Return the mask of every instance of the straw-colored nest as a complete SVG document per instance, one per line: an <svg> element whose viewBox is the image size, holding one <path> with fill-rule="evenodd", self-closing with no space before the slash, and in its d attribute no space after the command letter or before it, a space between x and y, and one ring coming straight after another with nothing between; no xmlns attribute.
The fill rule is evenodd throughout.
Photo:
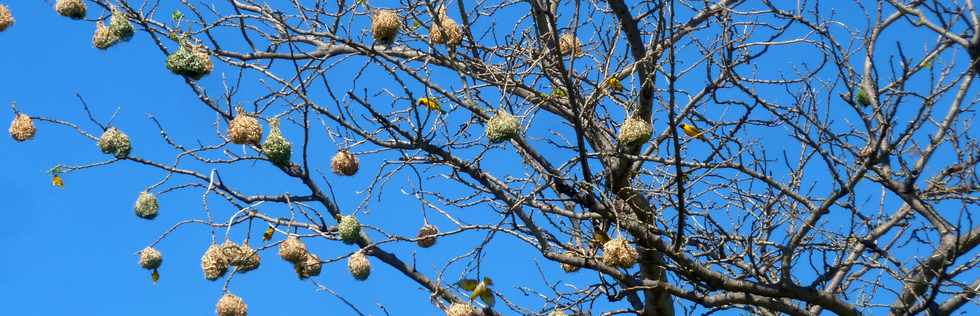
<svg viewBox="0 0 980 316"><path fill-rule="evenodd" d="M283 259L289 262L296 263L304 259L307 253L307 246L295 235L291 235L279 245L279 256Z"/></svg>
<svg viewBox="0 0 980 316"><path fill-rule="evenodd" d="M371 271L371 267L370 262L363 252L359 250L350 256L348 260L348 268L354 278L361 281L366 280L369 276Z"/></svg>
<svg viewBox="0 0 980 316"><path fill-rule="evenodd" d="M347 176L352 176L357 173L359 166L359 159L353 154L346 150L340 150L332 159L331 164L332 170L335 174Z"/></svg>
<svg viewBox="0 0 980 316"><path fill-rule="evenodd" d="M159 205L157 199L154 194L146 191L142 191L139 195L134 206L135 214L139 217L145 219L154 219L158 214L159 209Z"/></svg>
<svg viewBox="0 0 980 316"><path fill-rule="evenodd" d="M103 153L112 155L119 159L128 157L132 149L129 137L125 133L113 127L105 131L100 137L97 144Z"/></svg>
<svg viewBox="0 0 980 316"><path fill-rule="evenodd" d="M167 69L176 74L187 77L194 80L198 80L212 71L214 66L207 51L203 46L191 44L185 40L180 42L180 47L174 52L168 56L166 65Z"/></svg>
<svg viewBox="0 0 980 316"><path fill-rule="evenodd" d="M219 300L216 306L216 312L218 316L247 316L248 312L247 304L240 297L226 292Z"/></svg>
<svg viewBox="0 0 980 316"><path fill-rule="evenodd" d="M636 250L631 246L627 240L621 237L617 237L606 242L603 246L603 255L602 260L604 264L615 267L628 268L632 266L637 262L638 254Z"/></svg>
<svg viewBox="0 0 980 316"><path fill-rule="evenodd" d="M222 247L212 244L201 258L201 267L206 279L213 281L223 276L226 272L229 265L229 261L222 252Z"/></svg>
<svg viewBox="0 0 980 316"><path fill-rule="evenodd" d="M243 273L251 271L256 269L260 266L261 258L258 250L251 248L247 242L238 247L238 252L232 252L237 256L231 257L230 264L236 267L238 272Z"/></svg>
<svg viewBox="0 0 980 316"><path fill-rule="evenodd" d="M447 316L477 316L477 310L469 304L463 303L453 303L447 308L446 313Z"/></svg>
<svg viewBox="0 0 980 316"><path fill-rule="evenodd" d="M12 121L9 128L9 133L14 140L21 142L32 139L36 133L36 128L32 120L29 116L19 112Z"/></svg>
<svg viewBox="0 0 980 316"><path fill-rule="evenodd" d="M394 10L377 10L372 17L372 35L376 42L380 44L387 45L393 43L401 27L401 22L400 18Z"/></svg>
<svg viewBox="0 0 980 316"><path fill-rule="evenodd" d="M571 273L579 271L582 267L575 265L571 264L562 262L560 265L563 271L567 273Z"/></svg>
<svg viewBox="0 0 980 316"><path fill-rule="evenodd" d="M301 279L305 279L311 277L320 275L322 267L322 263L319 256L315 254L311 253L307 253L307 254L302 261L297 263L296 269Z"/></svg>
<svg viewBox="0 0 980 316"><path fill-rule="evenodd" d="M626 119L621 127L618 137L619 142L627 146L631 146L640 145L649 140L652 135L653 130L650 124L640 119L632 117Z"/></svg>
<svg viewBox="0 0 980 316"><path fill-rule="evenodd" d="M92 41L94 47L98 48L103 50L108 48L117 42L118 38L106 27L102 21L96 21L96 30L93 35Z"/></svg>
<svg viewBox="0 0 980 316"><path fill-rule="evenodd" d="M569 33L565 33L560 36L559 41L559 51L562 56L567 56L578 57L584 55L582 44L580 40L573 34Z"/></svg>
<svg viewBox="0 0 980 316"><path fill-rule="evenodd" d="M10 10L6 5L0 4L0 32L4 31L15 23L15 20Z"/></svg>
<svg viewBox="0 0 980 316"><path fill-rule="evenodd" d="M456 46L462 41L463 33L462 28L458 25L456 21L449 17L446 13L446 8L441 8L437 22L435 18L430 28L430 40L436 44L444 44L448 46Z"/></svg>
<svg viewBox="0 0 980 316"><path fill-rule="evenodd" d="M438 231L437 227L427 224L422 226L419 230L417 237L417 245L422 248L427 248L431 247L436 244Z"/></svg>
<svg viewBox="0 0 980 316"><path fill-rule="evenodd" d="M251 144L258 145L261 139L263 131L261 126L258 120L245 112L242 107L237 107L237 115L229 123L228 132L228 136L232 143L239 144Z"/></svg>
<svg viewBox="0 0 980 316"><path fill-rule="evenodd" d="M519 119L505 110L501 109L496 112L496 113L487 123L485 132L487 137L491 143L499 143L509 140L518 136L521 125Z"/></svg>
<svg viewBox="0 0 980 316"><path fill-rule="evenodd" d="M163 259L161 252L152 247L147 247L140 251L139 259L139 263L142 268L150 270L157 269L162 265Z"/></svg>
<svg viewBox="0 0 980 316"><path fill-rule="evenodd" d="M342 216L338 226L338 234L341 240L346 244L353 244L360 240L361 225L355 215L348 215Z"/></svg>
<svg viewBox="0 0 980 316"><path fill-rule="evenodd" d="M556 309L549 313L549 316L568 316L568 315L564 310L560 309Z"/></svg>
<svg viewBox="0 0 980 316"><path fill-rule="evenodd" d="M279 120L274 118L270 120L270 131L261 147L264 154L268 157L271 162L277 166L284 167L288 166L290 162L292 145L289 141L285 139L281 132L279 124Z"/></svg>
<svg viewBox="0 0 980 316"><path fill-rule="evenodd" d="M75 20L82 19L86 16L87 8L83 0L58 0L55 5L55 9L58 14Z"/></svg>
<svg viewBox="0 0 980 316"><path fill-rule="evenodd" d="M134 33L134 29L127 17L125 12L117 9L113 9L111 18L110 19L109 30L117 40L127 41L133 37Z"/></svg>

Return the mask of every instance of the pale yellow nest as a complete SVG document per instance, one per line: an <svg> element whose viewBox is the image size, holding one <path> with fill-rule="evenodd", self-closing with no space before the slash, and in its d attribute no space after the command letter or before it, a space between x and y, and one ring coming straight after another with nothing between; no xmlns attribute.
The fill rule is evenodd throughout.
<svg viewBox="0 0 980 316"><path fill-rule="evenodd" d="M162 264L163 259L162 255L159 251L152 247L147 247L140 251L139 262L140 266L145 269L151 270L159 268Z"/></svg>
<svg viewBox="0 0 980 316"><path fill-rule="evenodd" d="M361 281L365 280L369 277L371 270L370 260L364 255L362 251L357 251L349 257L348 262L348 268L354 278Z"/></svg>
<svg viewBox="0 0 980 316"><path fill-rule="evenodd" d="M86 16L87 8L83 0L58 0L55 5L55 9L58 14L75 20L82 19Z"/></svg>
<svg viewBox="0 0 980 316"><path fill-rule="evenodd" d="M246 303L240 297L226 292L219 300L216 306L216 312L218 316L246 316L248 313L248 308Z"/></svg>
<svg viewBox="0 0 980 316"><path fill-rule="evenodd" d="M332 158L331 163L332 171L336 174L346 176L352 176L357 173L359 166L359 159L353 154L346 150L341 150Z"/></svg>
<svg viewBox="0 0 980 316"><path fill-rule="evenodd" d="M217 245L211 244L201 259L201 267L206 279L213 281L223 276L227 270L229 265L229 261L222 252L221 248Z"/></svg>
<svg viewBox="0 0 980 316"><path fill-rule="evenodd" d="M453 303L447 308L446 313L447 316L478 316L477 310L468 304L462 303Z"/></svg>
<svg viewBox="0 0 980 316"><path fill-rule="evenodd" d="M279 256L283 259L289 262L296 263L304 259L307 253L307 246L295 235L289 235L287 239L280 244L279 251Z"/></svg>
<svg viewBox="0 0 980 316"><path fill-rule="evenodd" d="M258 120L246 113L242 107L238 107L238 114L229 123L228 136L232 143L239 144L246 144L259 145L263 132L262 128Z"/></svg>
<svg viewBox="0 0 980 316"><path fill-rule="evenodd" d="M401 22L400 18L394 10L377 10L372 17L372 33L373 37L378 43L387 45L393 43L401 27Z"/></svg>
<svg viewBox="0 0 980 316"><path fill-rule="evenodd" d="M637 262L638 254L636 250L631 246L627 240L621 237L617 237L606 242L603 246L603 253L602 262L607 265L615 267L628 268L632 266Z"/></svg>
<svg viewBox="0 0 980 316"><path fill-rule="evenodd" d="M621 144L629 146L641 145L650 139L653 131L650 123L644 121L638 118L630 117L626 119L621 127L618 139Z"/></svg>
<svg viewBox="0 0 980 316"><path fill-rule="evenodd" d="M11 12L7 6L0 4L0 32L4 31L15 23L15 20Z"/></svg>
<svg viewBox="0 0 980 316"><path fill-rule="evenodd" d="M14 140L21 142L32 139L36 133L36 129L32 119L29 116L22 113L17 113L9 128L9 133Z"/></svg>

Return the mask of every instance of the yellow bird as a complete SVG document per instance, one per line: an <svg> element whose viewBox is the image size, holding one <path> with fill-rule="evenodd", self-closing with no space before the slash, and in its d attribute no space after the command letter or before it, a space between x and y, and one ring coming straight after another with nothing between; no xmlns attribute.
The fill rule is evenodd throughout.
<svg viewBox="0 0 980 316"><path fill-rule="evenodd" d="M427 108L431 110L435 110L441 113L445 113L441 106L435 98L423 97L418 100L417 104L426 106Z"/></svg>
<svg viewBox="0 0 980 316"><path fill-rule="evenodd" d="M683 124L681 125L682 129L686 135L692 137L697 138L703 141L708 141L706 136L704 136L704 133L696 127L692 125L687 124Z"/></svg>
<svg viewBox="0 0 980 316"><path fill-rule="evenodd" d="M620 92L624 90L624 87L620 81L615 77L611 77L606 80L606 85L613 90L617 92Z"/></svg>
<svg viewBox="0 0 980 316"><path fill-rule="evenodd" d="M154 285L155 285L158 283L160 276L157 269L154 269L151 275L151 278Z"/></svg>
<svg viewBox="0 0 980 316"><path fill-rule="evenodd" d="M64 187L64 182L60 175L56 174L55 174L52 179L52 185L63 189Z"/></svg>
<svg viewBox="0 0 980 316"><path fill-rule="evenodd" d="M493 284L492 280L488 277L484 277L483 281L479 281L472 279L463 279L458 282L458 285L465 290L472 291L472 292L469 298L471 302L478 297L489 307L493 307L495 303L495 299L490 288Z"/></svg>
<svg viewBox="0 0 980 316"><path fill-rule="evenodd" d="M267 228L267 229L263 234L263 241L270 241L273 236L274 232L274 228L271 226Z"/></svg>

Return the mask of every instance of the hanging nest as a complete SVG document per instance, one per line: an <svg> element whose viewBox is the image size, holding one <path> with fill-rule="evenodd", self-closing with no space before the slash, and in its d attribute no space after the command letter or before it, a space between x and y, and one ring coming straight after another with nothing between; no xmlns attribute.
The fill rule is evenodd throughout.
<svg viewBox="0 0 980 316"><path fill-rule="evenodd" d="M446 316L477 316L477 310L469 304L461 303L452 303L446 311Z"/></svg>
<svg viewBox="0 0 980 316"><path fill-rule="evenodd" d="M124 133L113 127L105 131L100 137L97 144L103 153L112 155L120 159L128 157L131 151L131 143L129 137Z"/></svg>
<svg viewBox="0 0 980 316"><path fill-rule="evenodd" d="M295 235L289 235L287 239L280 244L279 250L279 254L281 258L289 262L296 263L304 259L307 253L306 245Z"/></svg>
<svg viewBox="0 0 980 316"><path fill-rule="evenodd" d="M518 136L521 125L520 124L520 120L505 110L501 109L496 112L496 113L487 123L485 132L487 137L491 143L499 143L509 140Z"/></svg>
<svg viewBox="0 0 980 316"><path fill-rule="evenodd" d="M270 131L261 147L263 152L275 166L285 167L289 166L291 155L292 144L287 140L283 136L280 129L278 118L274 118L269 121Z"/></svg>
<svg viewBox="0 0 980 316"><path fill-rule="evenodd" d="M630 117L626 119L621 127L618 137L619 142L627 146L632 146L641 145L650 139L652 135L652 128L649 123L637 118Z"/></svg>
<svg viewBox="0 0 980 316"><path fill-rule="evenodd" d="M463 35L462 28L458 25L456 21L451 18L447 15L447 9L444 7L440 9L438 16L439 16L437 24L435 18L430 28L430 40L436 44L444 44L448 46L457 46L462 40Z"/></svg>
<svg viewBox="0 0 980 316"><path fill-rule="evenodd" d="M159 251L152 247L147 247L140 251L139 262L140 266L145 269L152 270L159 268L162 264L163 259L162 255Z"/></svg>
<svg viewBox="0 0 980 316"><path fill-rule="evenodd" d="M117 42L118 38L106 27L102 21L96 21L96 30L93 35L92 41L94 46L98 49L104 50L110 47Z"/></svg>
<svg viewBox="0 0 980 316"><path fill-rule="evenodd" d="M55 9L58 14L65 17L76 20L82 19L86 16L87 8L83 0L58 0L55 5Z"/></svg>
<svg viewBox="0 0 980 316"><path fill-rule="evenodd" d="M341 150L332 158L331 165L333 172L338 175L349 176L356 174L359 168L359 159L353 154L346 150Z"/></svg>
<svg viewBox="0 0 980 316"><path fill-rule="evenodd" d="M583 49L581 42L574 34L570 33L565 33L560 36L559 41L559 51L562 56L580 57L584 54Z"/></svg>
<svg viewBox="0 0 980 316"><path fill-rule="evenodd" d="M582 267L575 265L571 264L562 262L560 265L561 265L562 270L566 272L567 273L571 273L579 271ZM567 252L566 254L567 254L571 252Z"/></svg>
<svg viewBox="0 0 980 316"><path fill-rule="evenodd" d="M128 41L134 36L134 28L126 16L126 13L117 9L113 9L111 19L110 17L109 31L115 37L117 41Z"/></svg>
<svg viewBox="0 0 980 316"><path fill-rule="evenodd" d="M304 279L315 276L319 276L321 272L322 267L322 263L319 256L312 253L308 253L301 262L296 263L296 270L299 275L300 279Z"/></svg>
<svg viewBox="0 0 980 316"><path fill-rule="evenodd" d="M247 114L242 107L238 106L237 109L237 115L229 122L228 133L227 133L232 142L236 144L250 144L259 145L263 131L259 121L255 118Z"/></svg>
<svg viewBox="0 0 980 316"><path fill-rule="evenodd" d="M422 248L427 248L431 247L436 244L437 240L438 228L432 225L426 224L419 229L418 236L417 245Z"/></svg>
<svg viewBox="0 0 980 316"><path fill-rule="evenodd" d="M178 75L184 76L194 80L198 80L212 71L214 66L206 49L200 45L193 45L187 40L181 40L179 48L167 57L166 67L172 72Z"/></svg>
<svg viewBox="0 0 980 316"><path fill-rule="evenodd" d="M17 113L11 123L9 128L9 132L12 138L17 141L20 142L26 141L32 139L36 133L36 129L32 119L29 116L22 113Z"/></svg>
<svg viewBox="0 0 980 316"><path fill-rule="evenodd" d="M636 250L631 246L627 240L621 237L617 237L606 242L603 246L603 255L602 260L604 264L615 267L628 268L632 266L637 262L638 254Z"/></svg>
<svg viewBox="0 0 980 316"><path fill-rule="evenodd" d="M371 270L370 260L362 253L364 252L359 250L350 256L348 262L348 268L352 275L355 279L361 281L365 280L369 277Z"/></svg>
<svg viewBox="0 0 980 316"><path fill-rule="evenodd" d="M377 10L372 17L372 34L377 44L388 45L393 43L397 35L400 30L401 24L400 18L394 10Z"/></svg>
<svg viewBox="0 0 980 316"><path fill-rule="evenodd" d="M236 267L238 272L243 273L257 269L260 265L261 261L260 255L256 249L252 249L246 241L239 247L237 252L235 252L236 256L231 257L230 264Z"/></svg>
<svg viewBox="0 0 980 316"><path fill-rule="evenodd" d="M568 316L568 315L564 310L560 309L555 309L548 315L551 316Z"/></svg>
<svg viewBox="0 0 980 316"><path fill-rule="evenodd" d="M158 214L159 206L157 199L154 194L146 191L144 191L139 194L134 207L135 213L138 217L145 219L151 220L155 218Z"/></svg>
<svg viewBox="0 0 980 316"><path fill-rule="evenodd" d="M15 20L10 10L6 5L0 4L0 32L4 31L15 23Z"/></svg>
<svg viewBox="0 0 980 316"><path fill-rule="evenodd" d="M219 300L216 306L216 312L218 316L247 316L248 312L247 304L240 297L226 292Z"/></svg>
<svg viewBox="0 0 980 316"><path fill-rule="evenodd" d="M869 95L865 89L861 86L860 85L856 87L857 91L858 91L856 95L856 101L859 105L863 107L867 107L871 105L871 100Z"/></svg>
<svg viewBox="0 0 980 316"><path fill-rule="evenodd" d="M222 277L226 272L229 265L229 261L222 252L222 247L212 244L201 258L201 267L206 279L212 281Z"/></svg>
<svg viewBox="0 0 980 316"><path fill-rule="evenodd" d="M349 215L345 216L342 216L340 221L338 225L338 234L341 240L346 244L353 244L360 240L361 226L357 218L353 215Z"/></svg>

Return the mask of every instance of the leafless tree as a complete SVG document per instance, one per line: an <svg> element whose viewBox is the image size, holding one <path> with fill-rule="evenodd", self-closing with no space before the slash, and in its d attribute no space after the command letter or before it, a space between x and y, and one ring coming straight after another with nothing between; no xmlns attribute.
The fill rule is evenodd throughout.
<svg viewBox="0 0 980 316"><path fill-rule="evenodd" d="M159 170L165 177L147 189L162 199L172 190L201 190L206 218L184 220L174 225L210 225L214 242L255 239L270 226L275 232L272 240L252 243L263 253L274 253L289 233L310 244L340 243L345 228L337 225L344 215L359 215L364 228L351 251L326 264L364 253L382 269L394 269L432 293L432 305L445 310L455 302L480 307L476 314L560 315L553 312L652 315L696 314L730 310L766 315L950 314L978 310L980 223L974 222L978 209L977 85L972 84L980 70L980 20L973 0L783 1L556 1L339 1L183 0L175 7L168 1L94 1L88 10L112 28L110 11L115 9L167 56L183 51L216 63L206 78L184 73L184 80L203 106L217 114L213 134L194 142L170 137L165 123L151 118L176 158L158 162L134 153L87 165L58 167L58 177L111 163ZM494 284L495 306L474 300L443 270L417 269L390 245L421 242L430 235L391 231L363 215L384 195L407 193L422 205L417 223L444 222L435 238L450 239L471 232L484 237L475 248L446 250L446 266L465 265L471 278L479 277L487 245L510 238L539 253L548 277L567 271L591 275L589 283L536 292L542 303L529 307L507 298L529 292L522 284ZM357 177L372 178L355 206L338 202L331 181L313 148L334 147L361 160ZM226 132L233 118L256 117L265 131L275 118L292 146L292 159L275 165L260 143L237 140ZM282 176L307 188L307 193L286 193L273 186L258 194L235 188L226 173L245 172L257 164L275 166ZM33 116L36 121L72 127L94 142L111 124L92 119L99 131L49 116ZM398 14L400 32L391 39L372 31L384 9ZM238 211L228 219L211 216L215 196Z"/></svg>

